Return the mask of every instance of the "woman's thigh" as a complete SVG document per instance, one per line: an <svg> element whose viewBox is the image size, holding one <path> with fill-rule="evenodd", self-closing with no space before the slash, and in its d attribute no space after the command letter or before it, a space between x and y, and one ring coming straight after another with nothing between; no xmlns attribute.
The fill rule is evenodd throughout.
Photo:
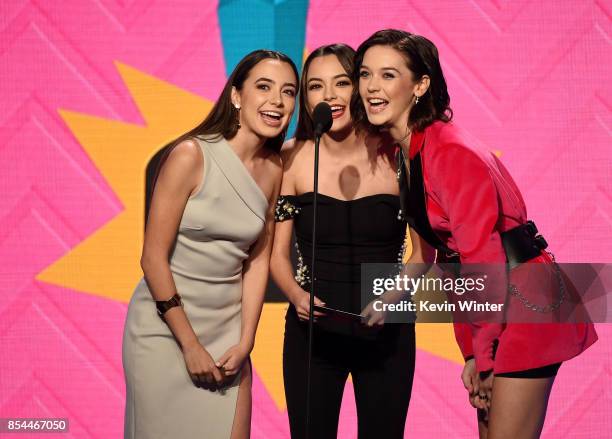
<svg viewBox="0 0 612 439"><path fill-rule="evenodd" d="M555 377L543 378L516 378L494 377L491 405L488 420L488 439L533 438L539 438L544 422L549 397Z"/></svg>

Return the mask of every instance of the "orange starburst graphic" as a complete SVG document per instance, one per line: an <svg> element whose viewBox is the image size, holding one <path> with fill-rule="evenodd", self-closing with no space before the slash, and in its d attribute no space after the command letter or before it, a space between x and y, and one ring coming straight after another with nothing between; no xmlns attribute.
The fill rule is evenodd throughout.
<svg viewBox="0 0 612 439"><path fill-rule="evenodd" d="M121 63L115 63L145 121L144 125L129 124L60 109L61 116L123 204L123 211L39 274L37 279L45 282L63 286L82 292L107 297L127 303L142 274L139 263L144 231L145 173L147 163L161 147L202 120L212 107L211 103L200 97Z"/></svg>

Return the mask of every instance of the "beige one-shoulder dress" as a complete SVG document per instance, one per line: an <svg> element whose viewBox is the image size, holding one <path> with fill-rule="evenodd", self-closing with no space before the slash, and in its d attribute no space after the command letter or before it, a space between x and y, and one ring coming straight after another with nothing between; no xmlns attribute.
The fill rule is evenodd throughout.
<svg viewBox="0 0 612 439"><path fill-rule="evenodd" d="M239 342L241 330L241 308L243 263L248 256L248 250L258 237L264 225L268 200L226 140L197 139L203 153L205 166L204 179L201 189L189 198L181 220L175 246L170 259L170 266L177 289L183 299L185 312L201 343L216 361L229 348ZM123 362L126 384L125 438L149 439L153 438L166 439L226 439L230 437L237 401L239 376L222 391L215 392L195 386L188 373L181 350L169 328L157 315L155 303L144 279L137 286L129 304L123 339Z"/></svg>

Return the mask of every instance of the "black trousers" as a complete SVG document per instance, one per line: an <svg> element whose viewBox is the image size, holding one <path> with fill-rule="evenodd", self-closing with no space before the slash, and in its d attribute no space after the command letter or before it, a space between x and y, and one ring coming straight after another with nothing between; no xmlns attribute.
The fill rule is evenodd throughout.
<svg viewBox="0 0 612 439"><path fill-rule="evenodd" d="M387 439L402 438L412 389L415 361L415 333L413 324L386 324L373 339L368 339L326 331L315 331L313 342L310 437L320 439L335 439L337 435L339 415L344 388L349 372L352 376L358 417L358 438L363 439ZM307 375L308 327L307 323L300 322L294 309L290 307L286 317L283 357L284 385L292 439L305 439Z"/></svg>

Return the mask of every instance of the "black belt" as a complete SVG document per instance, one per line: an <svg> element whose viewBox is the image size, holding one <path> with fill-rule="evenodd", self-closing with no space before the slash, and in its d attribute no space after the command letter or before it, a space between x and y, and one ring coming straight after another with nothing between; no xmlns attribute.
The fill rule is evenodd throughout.
<svg viewBox="0 0 612 439"><path fill-rule="evenodd" d="M503 247L505 252L507 261L511 269L540 255L542 251L548 247L548 244L542 235L538 234L538 230L533 220L504 232L500 233Z"/></svg>
<svg viewBox="0 0 612 439"><path fill-rule="evenodd" d="M506 259L510 269L514 268L519 265L539 256L543 250L547 248L548 244L542 235L538 234L538 230L534 222L530 220L526 223L504 232L500 233L502 244L506 255ZM447 254L439 253L438 261L444 263L460 263L460 256L456 253Z"/></svg>

